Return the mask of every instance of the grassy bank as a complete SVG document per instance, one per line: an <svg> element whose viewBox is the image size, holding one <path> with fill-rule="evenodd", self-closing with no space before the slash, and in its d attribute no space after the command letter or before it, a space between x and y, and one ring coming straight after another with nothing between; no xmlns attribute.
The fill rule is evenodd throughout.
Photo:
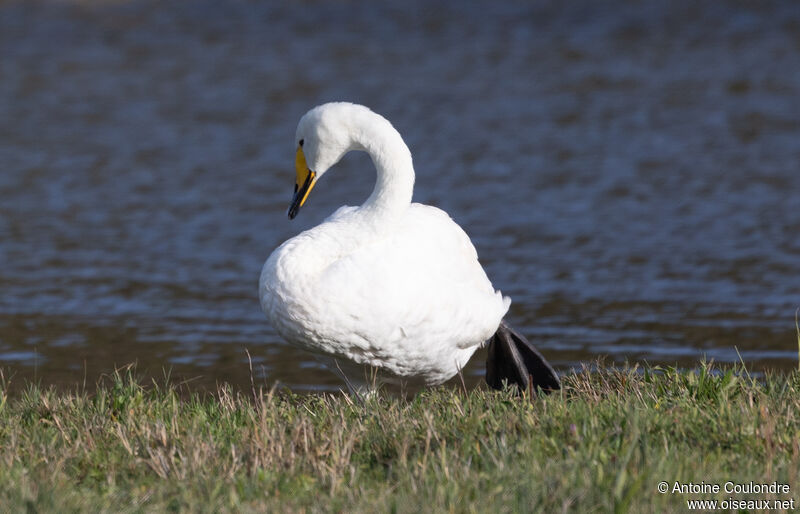
<svg viewBox="0 0 800 514"><path fill-rule="evenodd" d="M522 401L510 394L481 390L466 392L444 388L428 391L409 401L378 396L360 403L345 395L301 396L266 390L257 399L222 388L213 396L183 398L173 386L142 386L124 373L112 378L94 394L64 394L32 387L24 394L0 398L0 505L8 511L81 511L127 507L128 511L247 511L274 510L411 511L559 510L650 512L687 509L686 500L744 498L741 494L658 494L658 482L744 483L776 481L789 484L790 494L750 494L755 499L799 500L797 475L800 455L800 374L769 375L757 382L739 370L716 371L706 366L695 372L653 369L604 370L567 375L562 394Z"/></svg>

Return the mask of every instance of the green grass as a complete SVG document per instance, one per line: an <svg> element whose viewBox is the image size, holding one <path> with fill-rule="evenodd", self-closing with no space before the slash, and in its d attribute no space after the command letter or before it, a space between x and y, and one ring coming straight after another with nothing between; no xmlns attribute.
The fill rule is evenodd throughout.
<svg viewBox="0 0 800 514"><path fill-rule="evenodd" d="M66 393L33 387L10 398L0 387L0 509L13 512L58 511L275 511L517 511L643 512L686 511L686 499L743 498L725 493L696 495L657 493L658 482L771 482L788 483L792 491L787 495L755 495L751 498L799 499L797 474L800 463L800 373L751 378L740 368L718 370L707 364L694 371L653 368L600 369L565 376L563 392L534 399L486 390L433 389L407 400L377 395L361 403L346 395L297 396L286 392L262 391L256 399L222 386L215 395L185 396L173 385L141 385L125 371L98 386L96 393Z"/></svg>

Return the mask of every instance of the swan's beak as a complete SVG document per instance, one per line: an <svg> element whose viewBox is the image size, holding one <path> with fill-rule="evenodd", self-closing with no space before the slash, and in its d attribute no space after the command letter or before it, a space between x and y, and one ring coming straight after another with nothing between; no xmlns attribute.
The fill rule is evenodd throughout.
<svg viewBox="0 0 800 514"><path fill-rule="evenodd" d="M300 209L304 204L311 190L314 186L316 182L316 173L308 168L302 148L298 146L296 157L296 182L294 190L294 196L289 208L288 213L289 219L294 219Z"/></svg>

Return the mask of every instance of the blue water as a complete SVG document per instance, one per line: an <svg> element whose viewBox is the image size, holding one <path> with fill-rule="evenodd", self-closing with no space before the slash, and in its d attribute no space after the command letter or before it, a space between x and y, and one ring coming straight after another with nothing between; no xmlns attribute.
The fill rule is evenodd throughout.
<svg viewBox="0 0 800 514"><path fill-rule="evenodd" d="M298 118L312 106L335 99L363 103L390 119L412 148L417 174L415 200L444 208L468 231L495 286L514 299L508 321L530 337L558 368L565 371L604 354L610 360L694 366L704 357L722 362L744 361L754 369L789 369L798 365L794 316L800 302L800 8L793 2L568 2L440 2L186 2L5 2L0 4L0 363L7 375L67 386L135 361L141 374L194 379L194 385L249 384L247 347L258 382L311 390L339 388L339 381L303 353L283 344L265 321L257 301L257 279L263 261L280 242L317 223L341 204L358 204L370 194L374 173L366 155L350 155L321 182L296 221L284 215L293 189L294 132ZM471 384L480 380L483 356L477 354L466 374Z"/></svg>

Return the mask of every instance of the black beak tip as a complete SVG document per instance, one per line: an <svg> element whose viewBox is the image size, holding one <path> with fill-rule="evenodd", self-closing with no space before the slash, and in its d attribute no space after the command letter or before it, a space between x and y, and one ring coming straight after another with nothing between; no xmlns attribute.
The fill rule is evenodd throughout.
<svg viewBox="0 0 800 514"><path fill-rule="evenodd" d="M295 193L289 206L287 213L289 220L293 220L296 216L300 208L300 199L297 193Z"/></svg>

